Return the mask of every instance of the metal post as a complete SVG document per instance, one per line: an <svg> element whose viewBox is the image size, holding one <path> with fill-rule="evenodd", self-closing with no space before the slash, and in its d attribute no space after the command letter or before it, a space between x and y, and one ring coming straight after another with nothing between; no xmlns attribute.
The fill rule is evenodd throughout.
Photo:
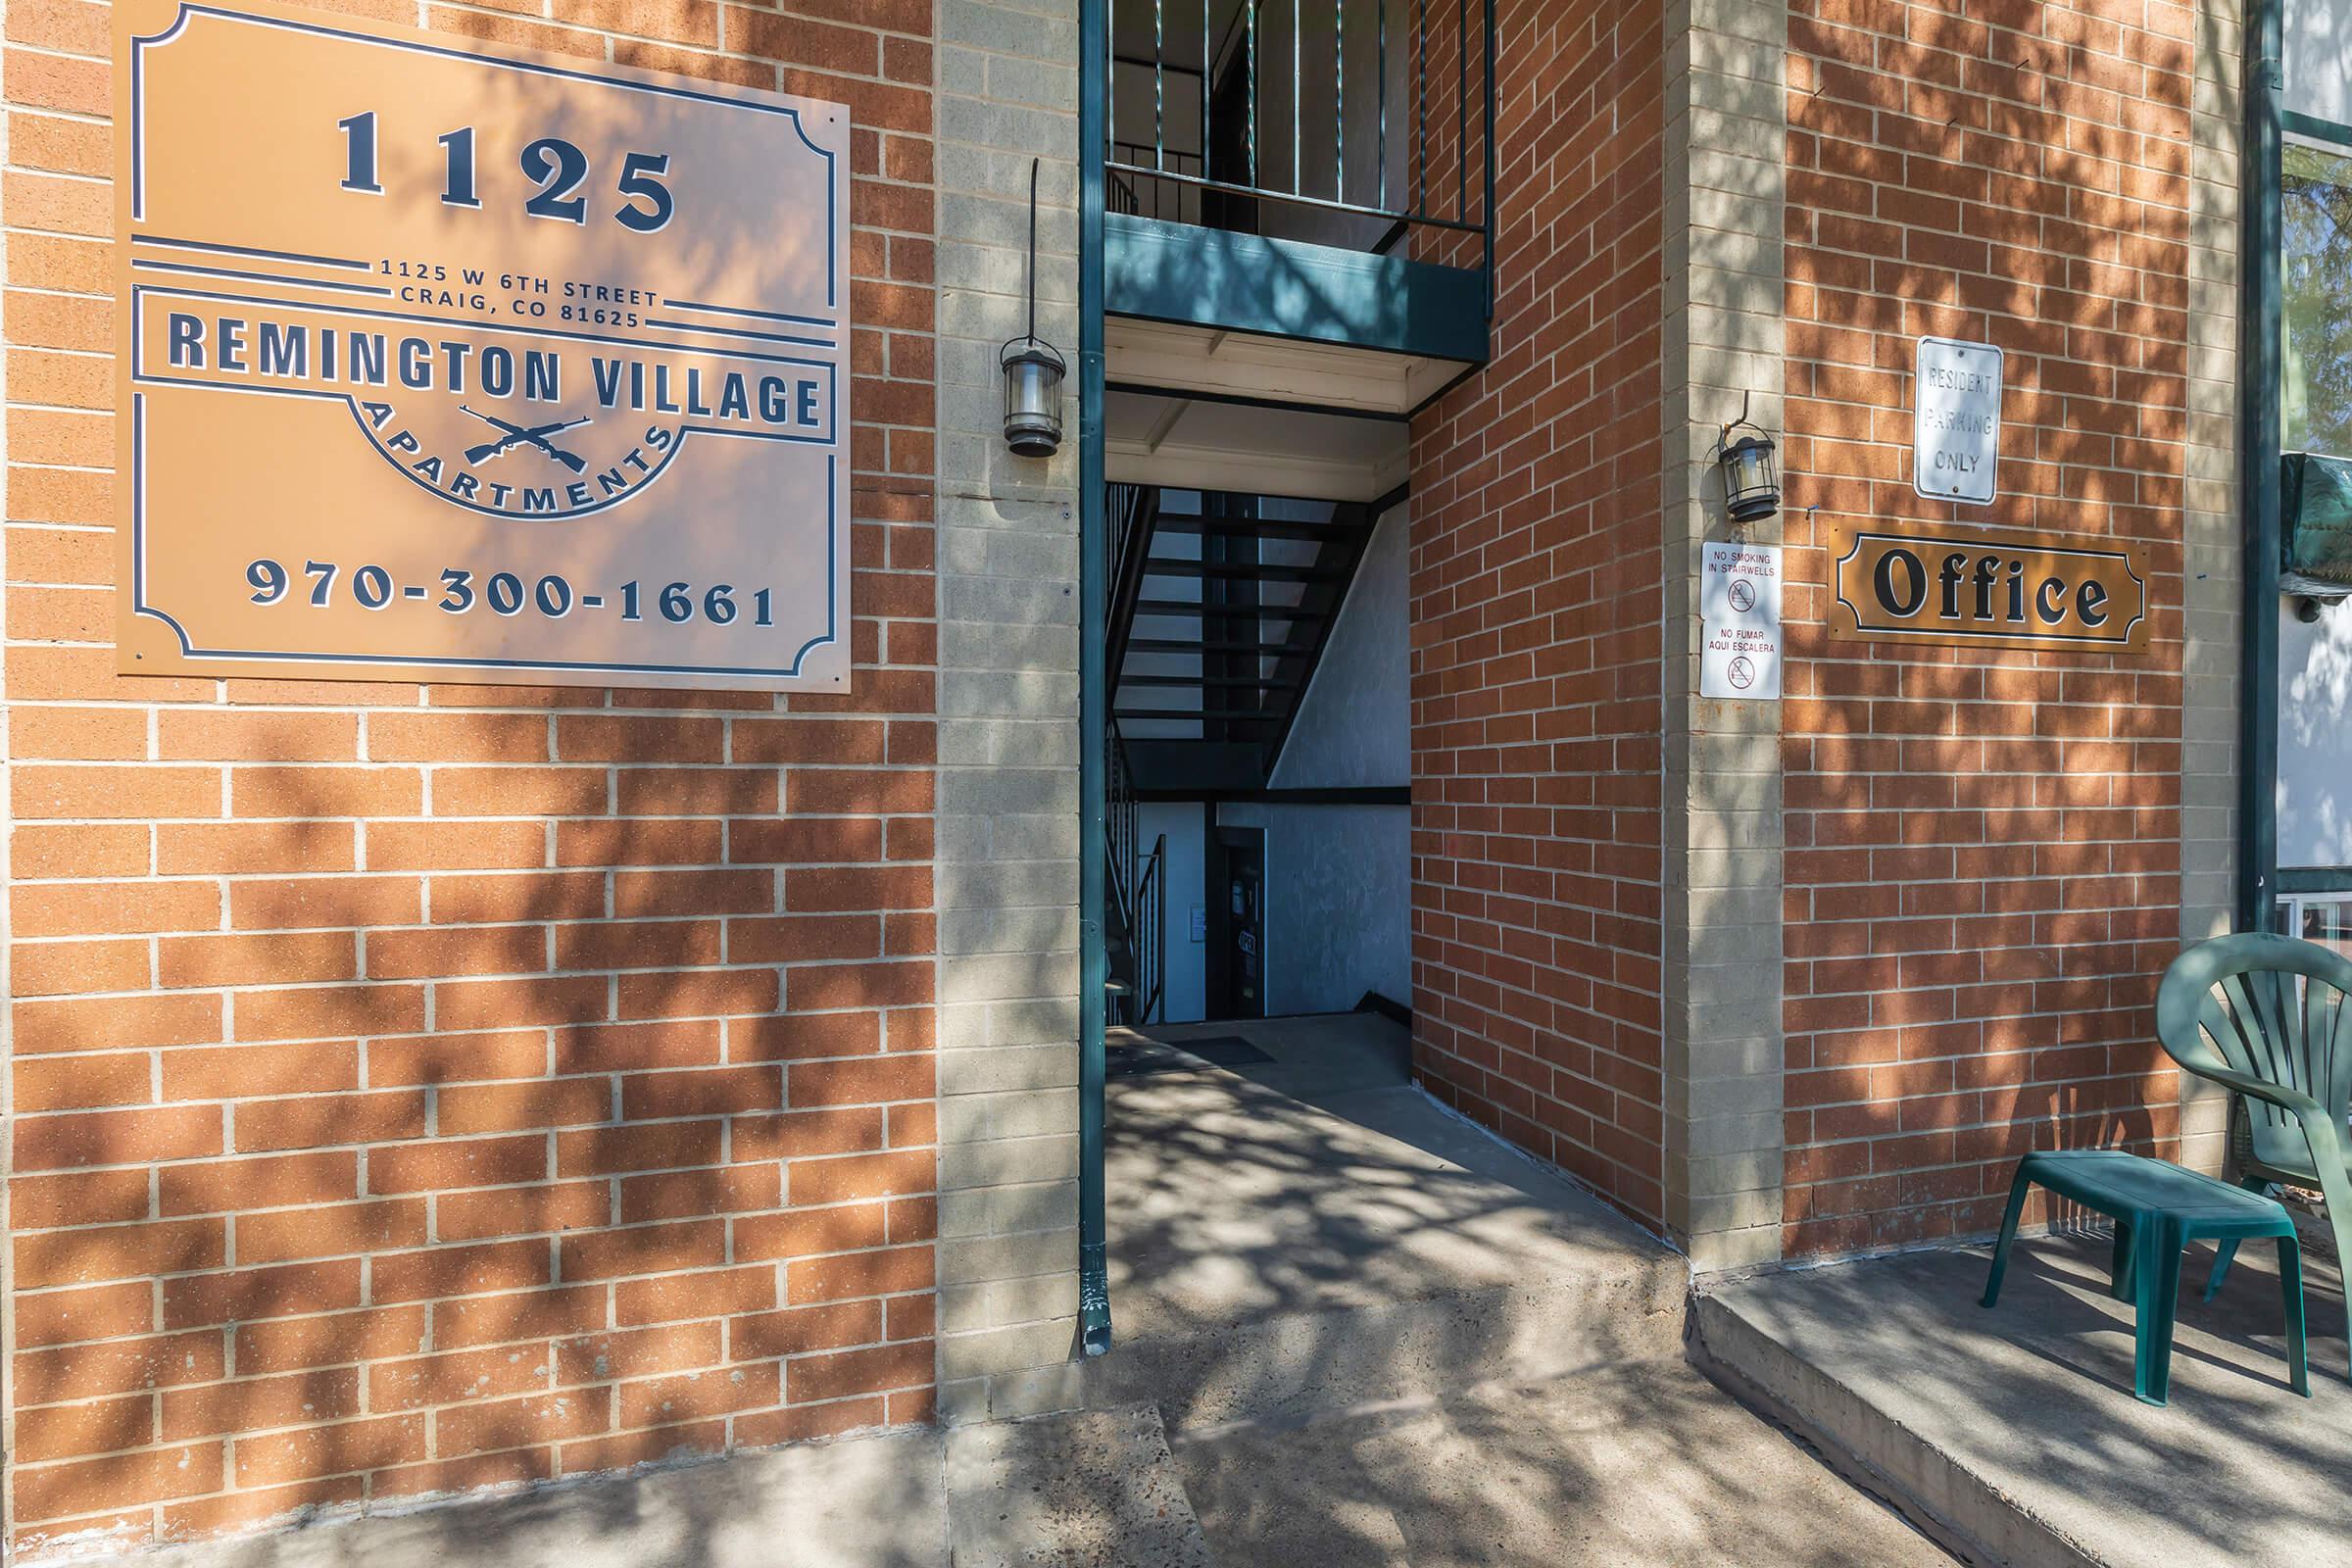
<svg viewBox="0 0 2352 1568"><path fill-rule="evenodd" d="M2249 0L2243 83L2246 122L2241 168L2244 244L2241 313L2241 505L2245 520L2241 729L2238 929L2269 930L2276 899L2279 575L2281 413L2278 400L2281 309L2282 156L2279 92L2282 84L2283 0Z"/></svg>
<svg viewBox="0 0 2352 1568"><path fill-rule="evenodd" d="M1258 99L1257 16L1264 0L1245 0L1247 20L1247 62L1249 184L1254 188L1259 182L1258 170Z"/></svg>
<svg viewBox="0 0 2352 1568"><path fill-rule="evenodd" d="M1105 82L1110 70L1109 0L1081 0L1081 37L1079 305L1080 460L1080 644L1081 928L1079 1080L1079 1325L1082 1348L1089 1356L1108 1351L1113 1334L1107 1289L1104 1173L1104 1041L1107 965L1104 936L1106 763L1105 619L1106 612L1103 277Z"/></svg>

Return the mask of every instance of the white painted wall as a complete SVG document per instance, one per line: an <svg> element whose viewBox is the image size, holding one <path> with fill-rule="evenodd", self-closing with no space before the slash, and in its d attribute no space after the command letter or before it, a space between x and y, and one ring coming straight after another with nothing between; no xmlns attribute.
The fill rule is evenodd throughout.
<svg viewBox="0 0 2352 1568"><path fill-rule="evenodd" d="M1163 951L1163 1010L1158 1019L1168 1023L1199 1022L1205 1016L1205 944L1191 940L1191 910L1204 900L1203 807L1198 802L1166 804L1142 802L1138 808L1139 855L1148 856L1157 835L1167 835L1165 925Z"/></svg>
<svg viewBox="0 0 2352 1568"><path fill-rule="evenodd" d="M1400 504L1380 519L1272 778L1276 788L1398 786L1410 782L1408 551L1409 506Z"/></svg>
<svg viewBox="0 0 2352 1568"><path fill-rule="evenodd" d="M1236 803L1220 807L1220 823L1265 829L1267 908L1267 1007L1274 1014L1346 1010L1374 989L1400 1003L1410 1002L1410 808L1402 806L1307 806ZM1276 788L1387 787L1409 783L1408 508L1399 505L1380 519L1272 778Z"/></svg>
<svg viewBox="0 0 2352 1568"><path fill-rule="evenodd" d="M1265 829L1266 947L1266 1008L1273 1015L1349 1010L1371 989L1405 1004L1411 997L1410 950L1409 807L1310 806L1230 803L1219 808L1221 824Z"/></svg>
<svg viewBox="0 0 2352 1568"><path fill-rule="evenodd" d="M2278 861L2285 867L2352 865L2352 599L2327 607L2319 623L2303 623L2294 613L2296 599L2281 598L2279 654L2278 808Z"/></svg>

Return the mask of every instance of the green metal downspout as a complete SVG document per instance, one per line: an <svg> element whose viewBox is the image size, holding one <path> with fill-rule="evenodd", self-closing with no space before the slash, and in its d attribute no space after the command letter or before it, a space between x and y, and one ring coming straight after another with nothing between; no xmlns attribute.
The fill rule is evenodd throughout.
<svg viewBox="0 0 2352 1568"><path fill-rule="evenodd" d="M2282 203L2280 94L2282 86L2283 0L2249 0L2244 62L2245 133L2241 165L2243 270L2241 313L2241 502L2244 518L2243 682L2241 697L2240 843L2238 929L2269 930L2276 899L2279 537L2280 521L2279 456L2282 440L2279 389Z"/></svg>
<svg viewBox="0 0 2352 1568"><path fill-rule="evenodd" d="M1085 1355L1101 1355L1111 1348L1111 1323L1106 1275L1106 1216L1104 1187L1104 1038L1107 967L1104 926L1106 780L1105 612L1106 606L1103 266L1103 168L1106 133L1107 0L1082 0L1080 14L1081 76L1079 188L1080 602L1081 969L1079 1240L1080 1336Z"/></svg>

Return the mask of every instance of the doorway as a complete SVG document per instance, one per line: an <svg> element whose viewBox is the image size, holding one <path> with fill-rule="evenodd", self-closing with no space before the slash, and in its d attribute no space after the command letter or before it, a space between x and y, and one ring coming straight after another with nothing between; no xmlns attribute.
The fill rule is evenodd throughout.
<svg viewBox="0 0 2352 1568"><path fill-rule="evenodd" d="M1263 1019L1266 1015L1265 829L1220 826L1215 830L1209 851L1208 906L1211 912L1206 950L1206 1018L1213 1020Z"/></svg>

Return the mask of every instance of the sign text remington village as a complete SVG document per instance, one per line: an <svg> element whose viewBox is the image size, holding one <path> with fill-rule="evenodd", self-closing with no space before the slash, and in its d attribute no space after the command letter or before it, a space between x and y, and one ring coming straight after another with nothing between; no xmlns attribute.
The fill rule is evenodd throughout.
<svg viewBox="0 0 2352 1568"><path fill-rule="evenodd" d="M115 15L121 452L119 658L125 672L228 675L273 670L341 677L843 691L850 681L849 113L838 105L301 10L286 0L117 0Z"/></svg>
<svg viewBox="0 0 2352 1568"><path fill-rule="evenodd" d="M313 388L347 393L370 439L415 475L462 502L528 516L567 511L616 497L659 471L689 419L707 428L806 435L823 432L830 375L717 363L710 365L607 353L573 354L561 347L531 348L275 318L202 315L173 309L166 315L166 368L170 372L254 378L282 389ZM458 411L480 422L482 439L445 452L431 450L401 416L400 393L439 394L496 405L516 400L561 409L660 416L595 474L583 458L575 468L549 438L593 421L592 413L544 420L526 412L514 422L462 402ZM541 449L580 478L535 485L487 466L518 449Z"/></svg>

